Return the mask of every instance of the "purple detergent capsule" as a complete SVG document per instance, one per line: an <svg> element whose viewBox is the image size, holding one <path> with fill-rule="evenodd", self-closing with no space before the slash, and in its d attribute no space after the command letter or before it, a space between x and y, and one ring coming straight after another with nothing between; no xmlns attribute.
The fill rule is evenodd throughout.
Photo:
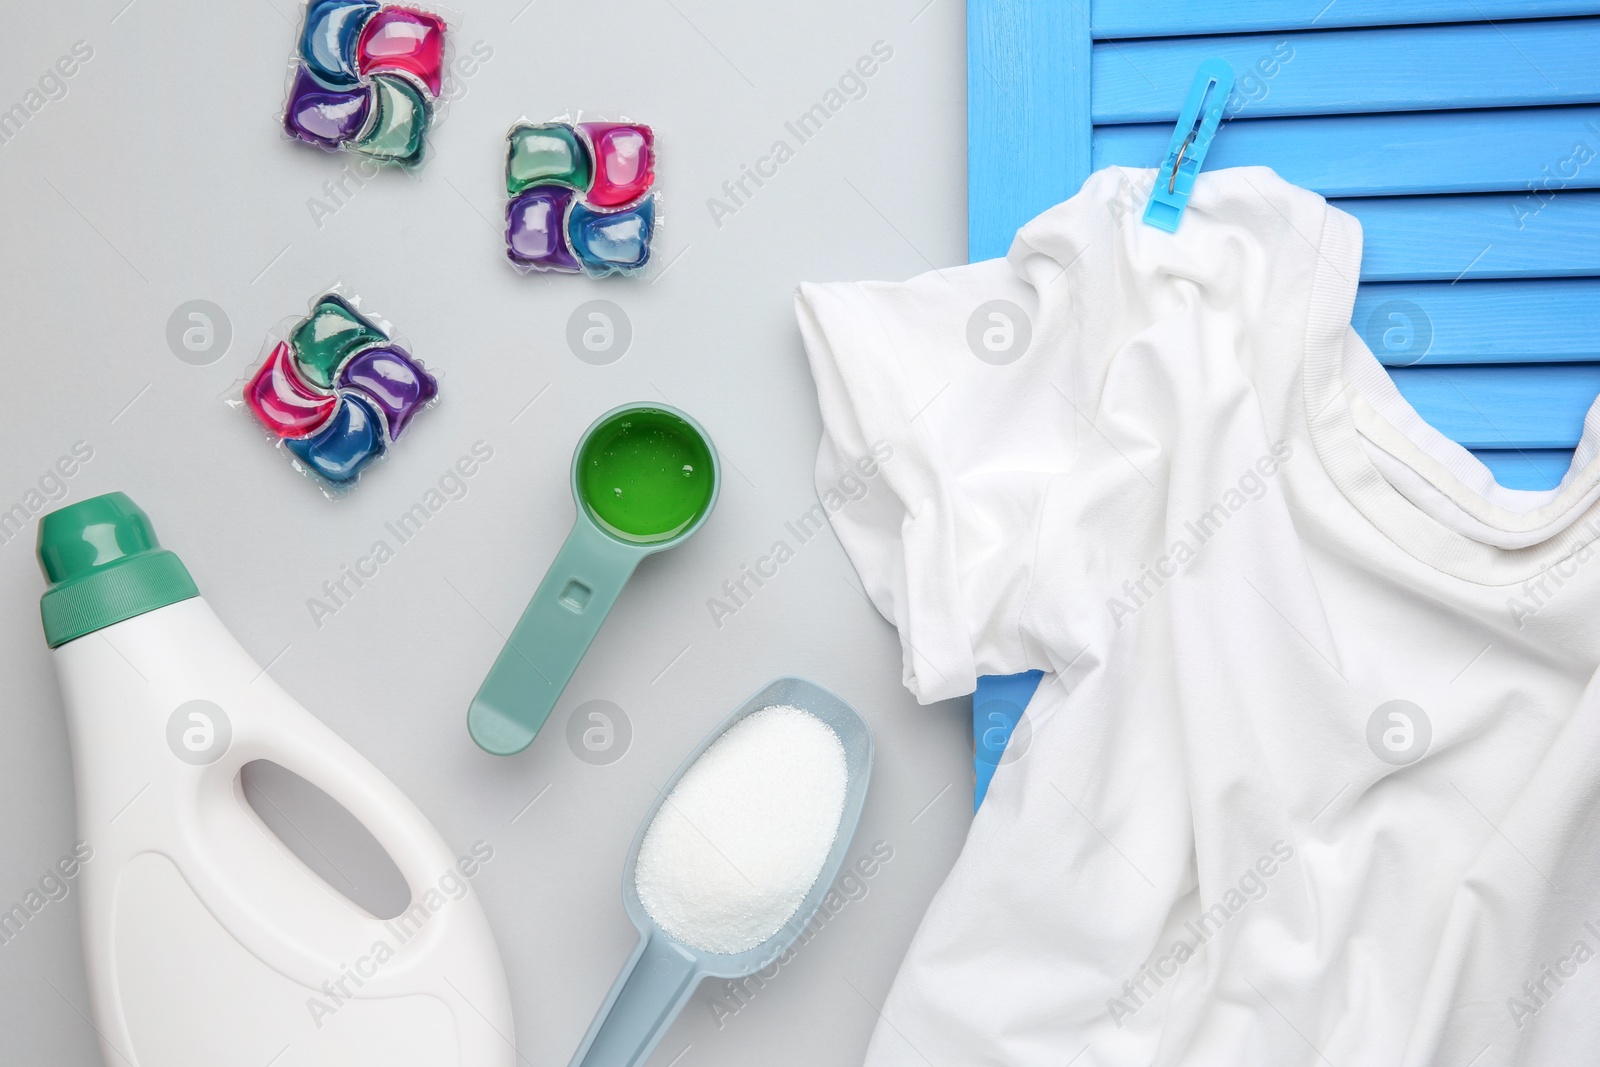
<svg viewBox="0 0 1600 1067"><path fill-rule="evenodd" d="M507 252L513 263L530 269L575 272L579 270L579 264L569 247L565 235L568 213L574 194L572 190L554 185L534 186L513 199L508 205Z"/></svg>
<svg viewBox="0 0 1600 1067"><path fill-rule="evenodd" d="M292 136L330 150L336 150L359 133L366 123L371 104L370 92L365 88L350 90L331 89L323 85L303 66L297 72L285 114L285 127Z"/></svg>
<svg viewBox="0 0 1600 1067"><path fill-rule="evenodd" d="M283 323L267 338L263 360L231 404L245 407L306 472L316 475L326 489L347 489L373 460L387 453L418 413L435 403L440 389L434 375L392 337L388 324L359 310L358 301L336 291L316 297L307 316Z"/></svg>
<svg viewBox="0 0 1600 1067"><path fill-rule="evenodd" d="M387 345L363 350L349 359L340 372L338 381L342 388L359 391L376 404L383 414L390 440L398 440L411 418L436 396L438 390L436 380L399 346Z"/></svg>

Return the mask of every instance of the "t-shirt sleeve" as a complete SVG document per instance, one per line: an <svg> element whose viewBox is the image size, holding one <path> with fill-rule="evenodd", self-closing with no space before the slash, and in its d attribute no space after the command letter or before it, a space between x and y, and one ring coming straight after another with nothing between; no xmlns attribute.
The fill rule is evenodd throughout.
<svg viewBox="0 0 1600 1067"><path fill-rule="evenodd" d="M1190 459L1167 450L1175 426L1199 419L1213 427L1279 425L1298 393L1289 380L1304 341L1309 287L1327 204L1259 167L1220 172L1199 185L1176 236L1145 225L1137 217L1155 172L1104 168L1072 199L1049 210L1020 230L1007 258L931 272L903 283L805 284L796 295L797 314L818 391L824 431L816 476L834 527L877 608L900 630L906 686L924 702L970 693L979 674L1063 670L1123 622L1115 600L1172 544L1167 523L1187 513L1184 494L1203 490L1169 484L1173 467ZM873 473L860 500L829 500L830 489ZM1199 293L1211 304L1205 334L1197 333Z"/></svg>
<svg viewBox="0 0 1600 1067"><path fill-rule="evenodd" d="M933 272L904 283L806 284L796 294L797 313L819 395L824 430L817 470L817 485L835 529L873 602L900 631L906 686L924 703L971 693L978 675L1046 667L1020 626L1033 575L1040 518L1049 483L1073 460L1074 427L1062 418L1063 398L1050 386L1031 336L1036 292L1000 260ZM865 486L855 499L840 486Z"/></svg>

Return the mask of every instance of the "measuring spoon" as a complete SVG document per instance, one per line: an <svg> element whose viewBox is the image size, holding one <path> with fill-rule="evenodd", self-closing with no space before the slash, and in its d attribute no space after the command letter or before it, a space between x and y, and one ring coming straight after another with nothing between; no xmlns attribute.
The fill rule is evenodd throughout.
<svg viewBox="0 0 1600 1067"><path fill-rule="evenodd" d="M616 408L597 418L581 438L572 459L571 486L578 510L573 528L468 708L468 729L475 742L488 753L511 756L527 747L545 722L629 577L643 558L682 543L702 525L715 503L721 476L717 454L707 433L688 415L665 404L639 403Z"/></svg>

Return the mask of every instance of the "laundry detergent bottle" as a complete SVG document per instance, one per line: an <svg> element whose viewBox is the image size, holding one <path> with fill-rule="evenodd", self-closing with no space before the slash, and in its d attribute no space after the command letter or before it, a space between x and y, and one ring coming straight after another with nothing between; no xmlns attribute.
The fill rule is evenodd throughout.
<svg viewBox="0 0 1600 1067"><path fill-rule="evenodd" d="M49 513L40 522L37 553L49 585L40 608L62 690L75 768L79 836L92 850L79 875L82 934L94 1022L108 1067L349 1067L509 1067L515 1060L511 1008L503 966L471 880L483 855L456 856L410 801L357 752L288 696L225 630L176 555L160 548L146 515L123 493L110 493ZM254 760L271 760L310 781L354 813L392 857L410 889L410 906L397 918L378 919L332 888L284 846L245 800L239 769Z"/></svg>

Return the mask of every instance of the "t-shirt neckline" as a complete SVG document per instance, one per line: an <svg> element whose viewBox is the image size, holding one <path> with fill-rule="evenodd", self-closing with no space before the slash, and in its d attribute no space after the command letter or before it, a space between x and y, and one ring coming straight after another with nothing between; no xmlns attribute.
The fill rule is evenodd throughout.
<svg viewBox="0 0 1600 1067"><path fill-rule="evenodd" d="M1517 515L1479 493L1460 474L1476 461L1463 451L1455 464L1439 461L1419 440L1436 433L1395 393L1377 406L1368 402L1346 370L1353 364L1358 378L1373 368L1388 377L1350 325L1361 256L1362 234L1357 219L1329 205L1326 210L1307 322L1303 367L1305 416L1314 448L1328 474L1347 499L1390 540L1422 563L1460 579L1486 585L1510 585L1526 580L1595 539L1600 529L1600 426L1594 418L1587 420L1574 467L1557 490L1530 512ZM1519 547L1503 547L1460 532L1409 500L1381 471L1363 443L1364 435L1476 523L1503 534L1502 543L1519 543L1547 528L1550 535Z"/></svg>

